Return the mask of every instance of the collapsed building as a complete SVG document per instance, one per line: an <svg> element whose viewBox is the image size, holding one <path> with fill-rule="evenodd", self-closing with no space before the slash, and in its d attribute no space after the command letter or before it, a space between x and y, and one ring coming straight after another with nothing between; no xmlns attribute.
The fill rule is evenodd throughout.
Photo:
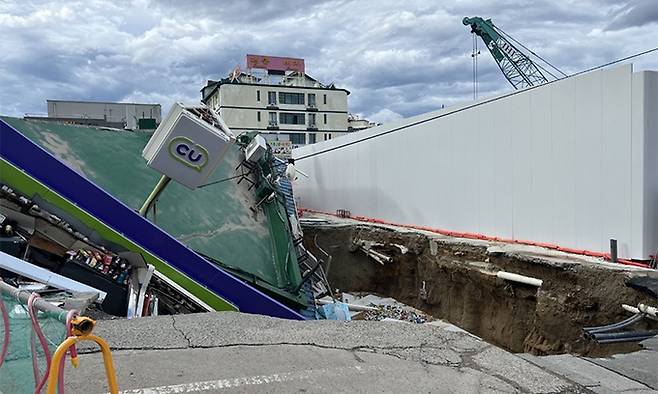
<svg viewBox="0 0 658 394"><path fill-rule="evenodd" d="M158 173L149 168L140 154L151 134L111 130L5 117L0 120L1 187L2 275L5 280L29 279L71 291L95 289L102 311L113 315L133 317L162 313L182 313L213 310L235 310L298 319L305 313L315 316L314 297L328 290L319 261L303 247L289 182L284 175L286 164L272 155L271 149L264 142L258 146L258 155L245 158L247 145L259 139L253 134L233 135L215 114L203 106L186 107L177 104L162 125L183 119L200 127L223 133L227 143L219 164L202 186L193 191L174 181L141 215L137 211L158 181ZM72 280L79 283L65 287Z"/></svg>

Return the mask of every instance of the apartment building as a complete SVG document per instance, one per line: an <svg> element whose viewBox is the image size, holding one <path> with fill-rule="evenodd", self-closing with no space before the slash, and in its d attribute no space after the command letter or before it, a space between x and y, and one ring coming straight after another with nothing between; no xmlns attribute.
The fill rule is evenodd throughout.
<svg viewBox="0 0 658 394"><path fill-rule="evenodd" d="M349 132L348 121L347 98L349 91L330 85L325 85L305 73L303 59L283 58L269 56L247 55L247 69L245 73L237 67L225 78L218 81L209 81L202 91L202 101L220 114L230 128L237 133L245 131L259 131L270 141L290 141L293 147L331 139Z"/></svg>

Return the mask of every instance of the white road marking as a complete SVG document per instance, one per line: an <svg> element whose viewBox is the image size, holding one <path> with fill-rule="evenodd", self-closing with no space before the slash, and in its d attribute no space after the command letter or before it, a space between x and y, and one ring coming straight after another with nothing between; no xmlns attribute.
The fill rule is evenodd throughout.
<svg viewBox="0 0 658 394"><path fill-rule="evenodd" d="M216 390L235 388L242 386L257 385L261 385L311 379L315 377L321 377L325 378L330 375L340 375L349 372L353 374L362 374L381 369L379 366L367 366L353 365L353 366L334 368L326 368L294 372L280 373L268 375L262 375L222 379L210 381L187 383L121 391L119 394L172 394L191 393Z"/></svg>

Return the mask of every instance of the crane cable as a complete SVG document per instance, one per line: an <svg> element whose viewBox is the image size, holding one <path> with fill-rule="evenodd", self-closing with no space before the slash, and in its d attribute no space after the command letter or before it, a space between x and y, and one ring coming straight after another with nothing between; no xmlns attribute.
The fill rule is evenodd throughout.
<svg viewBox="0 0 658 394"><path fill-rule="evenodd" d="M477 100L479 91L478 90L478 56L480 52L478 48L478 38L474 32L472 32L473 42L473 47L471 56L473 59L473 94L474 100Z"/></svg>
<svg viewBox="0 0 658 394"><path fill-rule="evenodd" d="M476 48L475 50L476 40L475 34L476 33L472 32L472 51L471 55L472 59L472 69L473 91L473 100L477 100L476 89L476 82L477 78L476 69L476 61L475 54Z"/></svg>
<svg viewBox="0 0 658 394"><path fill-rule="evenodd" d="M653 52L658 51L658 47L641 52L581 71L553 81L549 81L543 84L531 86L522 90L517 90L504 95L485 100L475 103L447 112L443 113L421 120L417 121L376 134L343 144L319 151L300 156L295 158L296 161L302 160L340 149L392 133L414 126L422 124L470 109L500 100L543 86L590 72L624 61L644 55Z"/></svg>

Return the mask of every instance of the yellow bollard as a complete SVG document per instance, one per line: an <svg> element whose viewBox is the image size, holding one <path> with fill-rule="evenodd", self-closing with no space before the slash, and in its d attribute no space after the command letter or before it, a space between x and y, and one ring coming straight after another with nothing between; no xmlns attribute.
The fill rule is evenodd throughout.
<svg viewBox="0 0 658 394"><path fill-rule="evenodd" d="M55 394L57 389L59 370L59 366L62 358L71 346L81 341L95 341L100 347L103 355L103 359L110 391L111 394L118 394L118 385L116 379L116 375L113 364L110 348L106 341L96 335L88 334L79 336L71 336L59 345L52 358L48 379L47 394Z"/></svg>

